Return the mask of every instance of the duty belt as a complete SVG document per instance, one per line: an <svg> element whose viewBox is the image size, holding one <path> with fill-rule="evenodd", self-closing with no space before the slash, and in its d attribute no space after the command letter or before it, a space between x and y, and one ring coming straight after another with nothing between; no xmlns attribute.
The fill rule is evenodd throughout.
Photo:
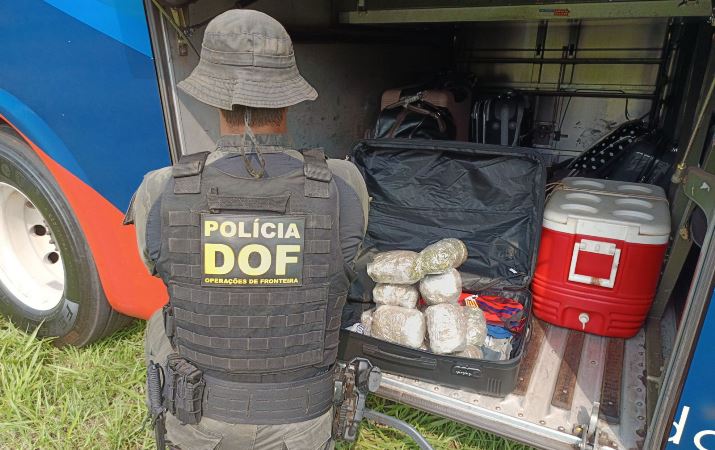
<svg viewBox="0 0 715 450"><path fill-rule="evenodd" d="M334 386L334 371L328 371L316 377L295 382L273 383L243 383L229 382L208 376L204 376L207 391L202 405L204 416L223 422L262 425L282 424L299 422L319 417L328 411L332 405Z"/></svg>
<svg viewBox="0 0 715 450"><path fill-rule="evenodd" d="M327 412L332 406L334 387L334 372L330 370L313 378L290 382L274 383L251 383L227 381L203 373L191 363L175 354L168 356L163 391L163 403L167 411L175 416L181 423L196 424L205 416L226 423L261 425L270 425L300 422L318 417Z"/></svg>

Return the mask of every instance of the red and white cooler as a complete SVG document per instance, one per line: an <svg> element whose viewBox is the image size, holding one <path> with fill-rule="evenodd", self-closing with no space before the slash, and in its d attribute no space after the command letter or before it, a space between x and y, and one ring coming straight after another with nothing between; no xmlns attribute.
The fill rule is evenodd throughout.
<svg viewBox="0 0 715 450"><path fill-rule="evenodd" d="M653 300L670 234L670 212L663 188L652 185L586 178L565 178L562 187L552 194L545 207L542 236L536 269L532 284L534 314L542 320L560 326L605 336L626 338L634 336L644 323Z"/></svg>

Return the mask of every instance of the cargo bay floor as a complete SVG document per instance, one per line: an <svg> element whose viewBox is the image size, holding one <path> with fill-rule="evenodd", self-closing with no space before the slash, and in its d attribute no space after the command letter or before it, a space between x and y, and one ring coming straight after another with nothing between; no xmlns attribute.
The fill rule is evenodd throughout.
<svg viewBox="0 0 715 450"><path fill-rule="evenodd" d="M534 320L532 332L518 376L518 383L514 392L502 399L445 387L390 374L384 376L379 395L400 402L538 447L552 449L594 448L584 446L584 434L600 449L640 449L646 432L646 363L645 334L643 330L629 340L600 337L558 327ZM596 402L600 404L600 409L595 409Z"/></svg>

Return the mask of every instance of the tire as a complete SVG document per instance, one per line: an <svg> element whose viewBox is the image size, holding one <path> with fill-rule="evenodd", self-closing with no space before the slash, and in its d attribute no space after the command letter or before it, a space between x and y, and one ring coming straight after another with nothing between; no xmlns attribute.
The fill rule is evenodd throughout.
<svg viewBox="0 0 715 450"><path fill-rule="evenodd" d="M85 346L130 323L131 319L114 311L107 301L88 245L77 220L53 177L38 157L10 126L2 124L0 128L0 241L0 312L23 330L32 331L39 327L38 335L44 337L57 337L54 341L57 345Z"/></svg>

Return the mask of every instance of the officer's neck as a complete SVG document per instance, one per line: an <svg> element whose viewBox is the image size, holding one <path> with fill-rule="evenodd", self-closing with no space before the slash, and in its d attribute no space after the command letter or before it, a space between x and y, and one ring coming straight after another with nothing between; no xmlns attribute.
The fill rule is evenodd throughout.
<svg viewBox="0 0 715 450"><path fill-rule="evenodd" d="M255 135L283 134L287 134L287 122L285 112L279 124L273 124L251 125L251 129ZM242 124L231 124L226 121L222 114L219 114L220 124L219 122L220 133L222 136L231 135L240 135L245 133L245 126Z"/></svg>

